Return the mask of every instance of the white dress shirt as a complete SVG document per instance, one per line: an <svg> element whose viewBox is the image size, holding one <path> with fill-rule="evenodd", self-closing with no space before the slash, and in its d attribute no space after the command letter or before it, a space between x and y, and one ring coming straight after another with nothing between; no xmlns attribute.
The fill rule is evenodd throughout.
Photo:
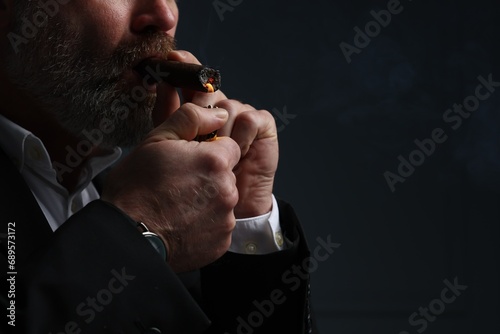
<svg viewBox="0 0 500 334"><path fill-rule="evenodd" d="M83 167L81 176L75 191L71 193L57 181L57 174L53 166L49 155L40 139L30 132L0 115L0 146L15 164L29 187L42 210L53 232L60 227L67 219L90 202L100 198L98 193L92 182L93 178L120 158L122 152L120 148L116 148L107 155L95 157L88 160ZM284 249L283 237L280 226L278 206L273 195L273 204L272 211L262 216L237 220L236 226L232 235L232 242L229 250L236 253L249 254L266 254Z"/></svg>

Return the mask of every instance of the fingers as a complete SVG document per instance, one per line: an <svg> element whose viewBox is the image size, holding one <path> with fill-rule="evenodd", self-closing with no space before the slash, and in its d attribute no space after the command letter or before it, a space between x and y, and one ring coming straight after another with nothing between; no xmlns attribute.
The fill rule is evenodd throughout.
<svg viewBox="0 0 500 334"><path fill-rule="evenodd" d="M164 122L150 133L143 143L146 144L161 142L167 140L181 140L190 141L198 135L210 133L221 128L228 121L228 111L222 108L203 108L191 103L188 103L183 105ZM216 141L197 143L202 145L200 154L205 154L201 160L206 164L216 164L212 170L231 170L239 162L241 155L241 150L237 143L232 139L228 137L219 137Z"/></svg>
<svg viewBox="0 0 500 334"><path fill-rule="evenodd" d="M241 149L242 156L245 156L253 143L257 141L261 141L263 139L272 139L277 140L277 136L274 118L270 114L270 113L264 110L253 110L241 113L236 117L232 131L231 138L238 144Z"/></svg>
<svg viewBox="0 0 500 334"><path fill-rule="evenodd" d="M180 98L175 87L169 85L164 82L157 85L157 94L156 103L154 108L152 112L152 118L154 126L155 127L159 126L162 123L180 107Z"/></svg>
<svg viewBox="0 0 500 334"><path fill-rule="evenodd" d="M183 105L164 122L159 126L153 130L146 140L149 141L174 140L191 140L199 134L206 134L214 131L222 127L228 119L228 114L226 110L221 108L215 108L211 109L203 108L191 103L188 103Z"/></svg>
<svg viewBox="0 0 500 334"><path fill-rule="evenodd" d="M215 105L217 108L221 108L227 110L229 114L228 120L224 126L218 132L218 136L231 136L236 119L241 112L256 110L252 106L244 104L236 100L224 100L219 102Z"/></svg>
<svg viewBox="0 0 500 334"><path fill-rule="evenodd" d="M176 50L169 53L168 52L167 59L170 60L190 63L197 64L201 64L195 56L191 53L187 51L181 50Z"/></svg>
<svg viewBox="0 0 500 334"><path fill-rule="evenodd" d="M245 156L253 142L260 139L269 138L277 138L277 133L274 119L270 113L265 110L257 110L253 107L247 104L243 104L236 100L225 100L218 103L217 107L222 108L228 111L229 115L228 121L225 124L218 132L218 136L230 136L241 147L242 156Z"/></svg>

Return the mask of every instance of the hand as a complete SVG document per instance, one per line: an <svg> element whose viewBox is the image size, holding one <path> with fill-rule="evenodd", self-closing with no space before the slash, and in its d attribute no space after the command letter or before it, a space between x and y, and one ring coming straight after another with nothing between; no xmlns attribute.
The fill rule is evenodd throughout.
<svg viewBox="0 0 500 334"><path fill-rule="evenodd" d="M225 109L229 112L229 118L227 122L218 132L218 136L229 136L239 145L241 153L241 159L234 170L237 179L236 183L239 195L239 200L234 210L236 218L252 217L264 214L270 211L272 207L272 191L279 158L279 150L276 125L274 119L270 113L264 110L257 110L251 106L235 100L230 100L220 91L210 94L183 90L183 96L185 100L200 106L212 105ZM185 51L174 51L167 56L171 60L192 63L200 63L193 55Z"/></svg>
<svg viewBox="0 0 500 334"><path fill-rule="evenodd" d="M151 231L156 233L164 239L169 256L168 261L175 272L181 272L199 268L212 262L224 254L230 246L232 231L235 225L234 208L238 201L238 194L235 175L231 172L240 159L240 147L231 139L226 137L212 142L201 142L191 141L198 133L208 133L222 127L228 121L228 112L223 109L207 109L188 103L183 105L158 127L128 156L110 173L101 198L115 205L137 221L142 221Z"/></svg>

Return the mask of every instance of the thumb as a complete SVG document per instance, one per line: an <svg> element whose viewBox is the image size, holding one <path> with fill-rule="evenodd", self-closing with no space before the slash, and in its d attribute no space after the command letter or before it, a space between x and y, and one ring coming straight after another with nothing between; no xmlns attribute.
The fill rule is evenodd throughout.
<svg viewBox="0 0 500 334"><path fill-rule="evenodd" d="M188 103L183 105L176 111L165 121L151 132L146 141L177 140L186 140L190 141L198 135L208 134L221 128L228 121L228 114L227 110L220 108L215 108L211 109L200 107L192 103Z"/></svg>

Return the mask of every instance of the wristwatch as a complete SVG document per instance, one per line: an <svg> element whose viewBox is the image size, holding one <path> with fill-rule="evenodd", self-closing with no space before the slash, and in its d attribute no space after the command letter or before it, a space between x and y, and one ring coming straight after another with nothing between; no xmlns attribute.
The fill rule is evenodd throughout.
<svg viewBox="0 0 500 334"><path fill-rule="evenodd" d="M163 259L165 262L167 259L167 252L166 247L162 239L156 234L152 232L150 232L146 225L142 222L138 222L137 225L141 230L141 232L143 235L160 255Z"/></svg>

